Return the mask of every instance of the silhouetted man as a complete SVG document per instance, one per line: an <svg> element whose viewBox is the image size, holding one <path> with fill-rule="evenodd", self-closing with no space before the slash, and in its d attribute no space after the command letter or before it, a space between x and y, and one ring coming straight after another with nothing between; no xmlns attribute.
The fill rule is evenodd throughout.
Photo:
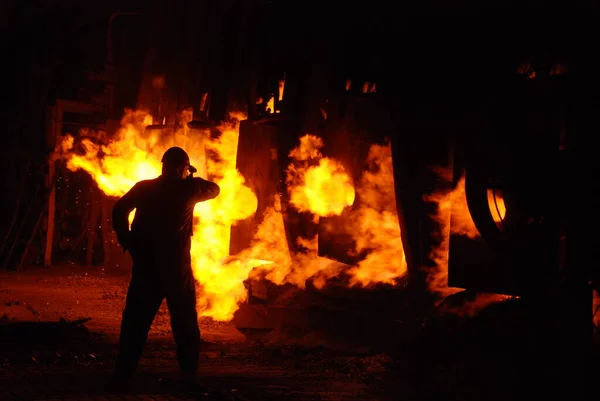
<svg viewBox="0 0 600 401"><path fill-rule="evenodd" d="M116 365L116 382L124 386L135 372L144 347L151 324L164 298L166 298L171 317L171 326L177 346L177 353L180 370L187 376L194 376L198 368L200 333L197 320L195 283L192 272L190 250L194 207L196 203L212 199L219 195L220 189L217 184L191 175L197 170L191 166L187 153L179 147L172 147L165 152L162 159L162 174L157 178L139 182L117 202L113 210L113 226L119 242L125 250L129 252L133 260L133 270L122 318L119 349ZM135 208L135 216L129 230L128 216Z"/></svg>

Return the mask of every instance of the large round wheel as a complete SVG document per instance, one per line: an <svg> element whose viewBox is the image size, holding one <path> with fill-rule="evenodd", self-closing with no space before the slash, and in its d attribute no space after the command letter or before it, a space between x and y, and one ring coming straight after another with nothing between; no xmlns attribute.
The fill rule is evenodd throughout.
<svg viewBox="0 0 600 401"><path fill-rule="evenodd" d="M514 251L518 249L526 249L536 241L544 228L546 204L541 193L540 181L536 179L538 173L534 169L524 168L514 169L510 167L500 170L493 163L489 162L475 167L467 168L465 172L465 191L468 208L474 223L483 239L495 250L499 252Z"/></svg>

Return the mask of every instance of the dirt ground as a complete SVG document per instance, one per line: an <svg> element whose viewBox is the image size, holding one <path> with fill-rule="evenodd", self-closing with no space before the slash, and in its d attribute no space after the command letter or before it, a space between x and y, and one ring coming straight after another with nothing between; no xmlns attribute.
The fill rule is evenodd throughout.
<svg viewBox="0 0 600 401"><path fill-rule="evenodd" d="M380 324L361 315L342 318L354 322L355 326L344 326L339 310L328 318L338 329L335 337L317 330L298 342L276 336L258 338L241 332L231 323L216 322L202 317L200 323L203 341L200 387L192 389L181 386L176 376L176 362L167 309L164 304L155 319L139 371L129 396L114 394L105 388L112 370L128 276L107 274L102 268L86 268L72 265L48 269L32 268L19 273L0 271L0 400L73 399L153 399L318 400L485 400L529 399L532 390L542 399L555 399L556 389L550 383L559 379L531 347L538 341L529 334L519 304L505 305L476 319L416 317L412 314L399 314L395 320ZM349 346L342 347L334 338L361 338ZM376 337L358 336L360 330L366 333L379 333ZM410 309L410 305L388 305L392 308ZM307 337L327 341L306 342ZM556 357L546 352L549 361Z"/></svg>

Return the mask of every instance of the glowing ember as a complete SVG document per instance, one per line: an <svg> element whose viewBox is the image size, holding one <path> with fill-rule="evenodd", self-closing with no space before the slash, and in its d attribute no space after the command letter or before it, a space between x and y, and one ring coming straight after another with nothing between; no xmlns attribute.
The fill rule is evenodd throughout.
<svg viewBox="0 0 600 401"><path fill-rule="evenodd" d="M278 95L279 93L278 100L280 101L284 100L283 99L285 84L285 73L283 79L279 80L278 85Z"/></svg>
<svg viewBox="0 0 600 401"><path fill-rule="evenodd" d="M266 110L271 114L275 113L275 99L272 95L267 102Z"/></svg>
<svg viewBox="0 0 600 401"><path fill-rule="evenodd" d="M497 190L489 189L487 192L488 204L493 218L497 225L501 228L506 214L506 206L501 192Z"/></svg>
<svg viewBox="0 0 600 401"><path fill-rule="evenodd" d="M533 69L530 60L526 60L521 63L517 69L517 74L524 76L530 79L535 78L537 74L536 73Z"/></svg>

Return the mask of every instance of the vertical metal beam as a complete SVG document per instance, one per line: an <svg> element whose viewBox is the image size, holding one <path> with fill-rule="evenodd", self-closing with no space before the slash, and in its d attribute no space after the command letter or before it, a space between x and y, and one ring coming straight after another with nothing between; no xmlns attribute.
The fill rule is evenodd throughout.
<svg viewBox="0 0 600 401"><path fill-rule="evenodd" d="M58 99L55 106L51 107L51 120L47 127L47 146L55 151L58 144L58 138L60 137L62 130L63 115L65 111L77 113L86 113L101 112L105 113L107 111L105 107L88 104L70 100ZM49 159L48 172L46 179L46 188L49 192L48 199L47 234L44 255L44 266L49 267L52 263L52 252L55 217L55 184L56 168L54 154Z"/></svg>
<svg viewBox="0 0 600 401"><path fill-rule="evenodd" d="M55 202L56 198L54 180L56 169L54 154L49 159L48 172L46 178L46 189L49 190L48 199L46 238L46 241L44 255L44 265L47 267L51 266L52 262L52 254L54 230L55 210ZM57 105L51 108L51 121L48 127L47 138L50 149L54 149L56 145L56 139L62 128L62 104L57 101Z"/></svg>

